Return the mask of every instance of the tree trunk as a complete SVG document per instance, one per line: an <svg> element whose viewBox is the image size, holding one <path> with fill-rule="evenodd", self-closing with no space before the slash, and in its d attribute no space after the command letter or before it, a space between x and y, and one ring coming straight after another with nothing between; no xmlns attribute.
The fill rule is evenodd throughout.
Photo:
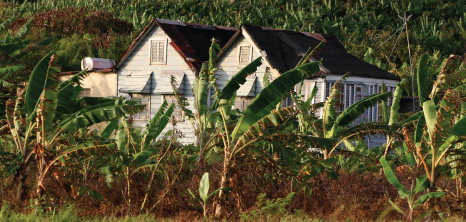
<svg viewBox="0 0 466 222"><path fill-rule="evenodd" d="M24 185L27 176L25 174L24 166L21 166L20 170L19 168L15 176L16 180L17 178L18 184L17 188L16 199L19 201L21 201L25 199L27 195L26 194Z"/></svg>
<svg viewBox="0 0 466 222"><path fill-rule="evenodd" d="M322 150L323 156L324 159L328 159L328 151L325 149Z"/></svg>
<svg viewBox="0 0 466 222"><path fill-rule="evenodd" d="M228 176L230 169L230 162L228 161L229 153L230 153L228 149L225 149L225 155L224 164L221 176L220 186L221 190L219 192L218 198L215 211L215 217L219 218L222 216L223 212L223 205L225 205L224 194L223 188L227 187Z"/></svg>

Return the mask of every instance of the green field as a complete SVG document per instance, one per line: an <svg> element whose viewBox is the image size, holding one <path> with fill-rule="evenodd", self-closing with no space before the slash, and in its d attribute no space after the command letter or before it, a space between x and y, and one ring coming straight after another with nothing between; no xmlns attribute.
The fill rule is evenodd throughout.
<svg viewBox="0 0 466 222"><path fill-rule="evenodd" d="M186 221L212 219L255 221L299 221L342 220L363 221L386 220L463 220L466 216L465 204L466 136L466 74L464 53L466 49L466 0L416 0L412 1L364 0L273 1L266 0L162 1L98 0L13 2L0 1L0 221ZM179 143L180 136L171 117L176 107L165 103L144 129L133 128L131 115L145 108L137 101L115 98L77 97L82 89L79 83L87 74L82 71L66 82L57 81L60 71L79 71L81 58L88 56L118 60L139 33L152 18L177 19L187 22L238 27L244 24L264 26L274 28L336 35L351 54L395 74L402 79L393 94L382 92L362 100L340 113L335 110L339 92L336 83L325 103L316 105L291 91L295 106L281 109L278 105L294 86L318 71L318 64L303 61L296 67L270 82L244 111L232 109L238 86L233 83L218 90L215 74L217 49L215 43L210 50L211 60L195 83L195 109L189 109L185 98L177 94L178 105L183 111L184 118L195 127L197 142L186 146ZM379 122L355 124L355 120L376 103L384 112ZM417 96L422 110L415 113L398 113L402 96ZM388 139L383 146L369 149L364 139L367 134L383 135ZM232 78L240 83L262 63L257 59ZM214 90L218 103L210 104L207 98L210 88ZM100 123L104 128L89 130L90 126ZM318 108L323 108L323 118L315 115ZM401 17L410 17L406 28ZM389 107L386 101L389 96L393 101ZM175 129L162 134L164 128ZM308 152L309 147L315 148L316 152Z"/></svg>

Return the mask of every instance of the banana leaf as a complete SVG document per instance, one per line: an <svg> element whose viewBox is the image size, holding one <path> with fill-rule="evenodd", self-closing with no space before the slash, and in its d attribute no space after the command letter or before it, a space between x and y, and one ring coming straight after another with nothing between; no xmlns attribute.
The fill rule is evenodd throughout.
<svg viewBox="0 0 466 222"><path fill-rule="evenodd" d="M423 103L423 110L425 119L427 126L428 131L430 138L433 138L435 133L434 128L435 130L435 124L437 121L437 112L436 108L435 103L433 100L429 100Z"/></svg>
<svg viewBox="0 0 466 222"><path fill-rule="evenodd" d="M15 20L16 16L14 13L13 15L8 18L0 24L0 33L2 33L6 30L7 30L11 23Z"/></svg>
<svg viewBox="0 0 466 222"><path fill-rule="evenodd" d="M110 153L114 153L117 152L115 143L103 144L97 144L91 141L89 141L84 143L68 149L63 152L57 159L59 159L62 161L67 157L92 157L102 155L106 155Z"/></svg>
<svg viewBox="0 0 466 222"><path fill-rule="evenodd" d="M400 182L391 168L389 164L386 160L385 157L382 157L378 160L381 162L383 169L385 175L390 184L392 184L398 191L401 198L405 198L410 192L407 191Z"/></svg>
<svg viewBox="0 0 466 222"><path fill-rule="evenodd" d="M329 135L334 135L340 126L341 127L346 126L350 124L366 111L366 109L375 105L380 101L385 100L391 95L391 92L388 92L380 94L375 94L355 103L350 106L346 109L339 115L335 121L335 122Z"/></svg>
<svg viewBox="0 0 466 222"><path fill-rule="evenodd" d="M209 96L208 84L209 84L207 80L208 78L206 71L207 73L207 65L203 64L201 69L199 78L196 78L193 91L193 95L195 96L195 108L197 111L201 122L205 124L207 112L209 108L207 107Z"/></svg>
<svg viewBox="0 0 466 222"><path fill-rule="evenodd" d="M287 96L288 92L294 88L296 84L313 74L319 71L319 63L310 63L300 67L287 71L273 81L259 93L259 95L254 98L251 103L244 111L232 133L232 138L237 138L247 131L252 125L270 113L283 98Z"/></svg>
<svg viewBox="0 0 466 222"><path fill-rule="evenodd" d="M0 44L0 52L2 51L8 55L10 57L14 57L20 54L21 50L21 49L25 48L25 44L26 45L30 42L29 40L25 40L20 42L16 42L10 43Z"/></svg>
<svg viewBox="0 0 466 222"><path fill-rule="evenodd" d="M404 85L407 81L407 79L403 79L402 81L397 84L395 90L393 94L393 98L392 105L390 111L390 115L388 123L388 125L392 125L396 122L398 121L399 115L400 102L402 95L402 85Z"/></svg>
<svg viewBox="0 0 466 222"><path fill-rule="evenodd" d="M40 97L45 87L46 82L48 73L49 65L50 60L53 53L49 53L40 60L33 70L31 74L25 96L25 113L30 115L33 112L37 105Z"/></svg>
<svg viewBox="0 0 466 222"><path fill-rule="evenodd" d="M414 136L414 143L418 143L421 142L422 137L424 132L425 120L425 119L424 115L420 115L416 125Z"/></svg>
<svg viewBox="0 0 466 222"><path fill-rule="evenodd" d="M137 105L132 101L126 101L118 100L115 102L111 102L95 105L81 110L69 116L60 123L59 128L68 131L74 132L80 129L88 127L96 123L99 123L105 121L110 121L118 118L126 114L133 114L139 112L144 109L145 106L141 105Z"/></svg>
<svg viewBox="0 0 466 222"><path fill-rule="evenodd" d="M28 33L29 32L32 25L32 22L34 18L33 17L29 19L15 34L14 40L18 41L24 38Z"/></svg>
<svg viewBox="0 0 466 222"><path fill-rule="evenodd" d="M231 98L236 92L240 87L242 85L246 82L246 77L255 72L256 72L257 68L262 64L262 57L259 57L243 68L228 81L221 92L220 99L225 99L230 100Z"/></svg>
<svg viewBox="0 0 466 222"><path fill-rule="evenodd" d="M118 126L118 119L117 119L110 121L107 125L99 134L100 137L106 139L110 138L111 135L114 130L115 132L115 128L116 130Z"/></svg>
<svg viewBox="0 0 466 222"><path fill-rule="evenodd" d="M19 66L12 66L4 67L0 68L0 76L7 73L13 73L18 72L24 69L26 67L21 65Z"/></svg>
<svg viewBox="0 0 466 222"><path fill-rule="evenodd" d="M40 104L40 108L43 116L44 116L44 127L45 129L49 129L52 127L55 117L57 109L58 99L58 92L51 90L45 90L44 93L44 97L42 97L42 100Z"/></svg>
<svg viewBox="0 0 466 222"><path fill-rule="evenodd" d="M87 71L82 71L74 75L70 78L60 83L59 88L61 90L67 88L76 84L80 85L80 82L89 75Z"/></svg>
<svg viewBox="0 0 466 222"><path fill-rule="evenodd" d="M421 106L422 106L427 99L429 95L427 89L427 77L428 79L427 61L430 57L425 54L423 54L420 59L418 63L416 76L417 78L417 84L419 101Z"/></svg>
<svg viewBox="0 0 466 222"><path fill-rule="evenodd" d="M451 129L451 130L447 136L447 138L443 144L438 148L437 153L435 156L434 163L436 167L440 161L445 155L451 147L451 145L458 141L459 140L466 135L466 118L463 118L457 122Z"/></svg>
<svg viewBox="0 0 466 222"><path fill-rule="evenodd" d="M442 196L446 194L445 192L430 192L428 193L427 193L419 197L415 202L415 207L416 207L423 203L427 200L433 198L437 198Z"/></svg>
<svg viewBox="0 0 466 222"><path fill-rule="evenodd" d="M143 150L147 149L149 145L149 142L157 138L166 126L170 120L175 108L175 104L171 104L170 107L169 106L167 110L168 103L164 100L161 106L157 112L152 119L148 122L144 131L142 135L143 135L142 145Z"/></svg>

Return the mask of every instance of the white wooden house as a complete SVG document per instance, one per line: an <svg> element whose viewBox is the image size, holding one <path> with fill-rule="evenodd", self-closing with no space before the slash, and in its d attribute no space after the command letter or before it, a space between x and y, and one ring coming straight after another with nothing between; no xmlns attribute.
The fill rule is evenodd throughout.
<svg viewBox="0 0 466 222"><path fill-rule="evenodd" d="M219 87L222 88L230 78L251 61L261 56L263 57L263 63L256 72L248 77L246 83L238 90L235 108L244 109L251 101L264 87L263 79L266 74L273 78L295 67L297 63L309 48L315 48L319 43L323 43L318 52L311 60L317 61L322 59L321 71L305 81L303 90L305 99L314 87L318 87L318 92L313 102L317 103L325 101L334 82L347 73L352 74L340 87L342 94L339 99L337 110L342 111L350 105L368 96L379 92L383 82L389 91L393 91L399 81L398 77L363 61L349 54L343 46L334 36L310 33L281 30L245 25L240 29L217 26L200 25L159 19L153 20L136 39L116 66L118 78L118 95L130 98L139 98L143 104L147 104L148 108L134 117L136 125L143 126L157 111L164 98L171 103L175 102L170 82L170 76L175 76L181 93L187 98L192 107L193 103L192 91L194 79L199 73L202 62L208 61L208 49L213 37L218 39L222 48L217 65L220 69L217 73ZM180 142L189 143L194 143L194 134L188 121L181 118L181 113L179 109L175 112L175 118L179 121L176 126L185 136ZM372 107L358 121L375 121L380 115L377 107Z"/></svg>
<svg viewBox="0 0 466 222"><path fill-rule="evenodd" d="M194 80L200 70L202 62L208 61L208 52L212 38L216 38L222 47L226 45L234 35L240 35L240 30L236 28L195 24L159 19L153 19L133 42L116 66L118 79L118 95L130 98L138 98L142 104L146 104L146 109L133 116L135 126L144 126L150 118L154 116L164 99L169 103L176 103L170 80L171 75L176 78L179 93L184 95L192 108L194 103L192 92ZM194 143L194 136L192 127L188 120L183 119L181 111L178 107L173 115L177 122L176 127L184 136L180 141L184 143ZM172 128L167 126L167 130Z"/></svg>
<svg viewBox="0 0 466 222"><path fill-rule="evenodd" d="M334 36L311 33L282 30L278 30L262 27L242 25L242 35L237 36L232 43L221 54L217 65L222 70L217 72L220 79L219 84L225 83L246 64L259 57L263 57L264 61L255 74L250 76L248 82L242 86L238 95L246 100L257 95L263 87L263 77L266 72L273 78L295 67L298 62L309 48L313 48L322 42L322 46L310 60L317 61L322 59L321 71L305 81L303 90L305 99L315 86L319 88L314 103L325 101L333 84L346 73L350 73L350 77L340 85L341 97L337 109L341 111L345 109L350 105L370 95L380 92L383 82L387 91L393 91L400 78L377 67L363 61L349 54L340 42ZM376 121L378 114L378 110L374 108L369 110L367 114L362 117L365 121Z"/></svg>
<svg viewBox="0 0 466 222"><path fill-rule="evenodd" d="M400 78L394 75L359 59L347 52L343 45L337 40L335 36L311 33L282 30L278 30L262 27L243 25L241 29L241 35L236 36L234 40L221 54L217 65L222 70L217 73L220 79L219 84L223 84L249 62L258 57L262 56L264 61L255 74L250 76L246 84L239 90L235 108L243 109L264 87L263 77L266 72L273 78L295 67L298 62L309 48L313 48L322 43L321 47L310 60L315 61L322 60L321 71L304 82L303 89L304 98L307 99L313 88L317 87L318 91L313 103L324 102L329 95L332 85L346 73L350 73L350 77L340 85L339 91L343 92L338 99L336 110L341 112L352 104L371 95L381 91L382 83L386 86L386 91L393 91ZM371 108L355 122L374 121L382 118L377 106ZM384 141L372 137L368 142L374 146ZM320 109L317 114L322 115Z"/></svg>

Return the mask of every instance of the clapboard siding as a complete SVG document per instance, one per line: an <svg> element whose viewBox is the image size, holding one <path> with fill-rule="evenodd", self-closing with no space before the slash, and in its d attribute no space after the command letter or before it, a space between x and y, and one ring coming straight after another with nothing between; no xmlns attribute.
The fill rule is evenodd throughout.
<svg viewBox="0 0 466 222"><path fill-rule="evenodd" d="M174 49L170 44L170 38L158 27L154 27L139 44L120 67L118 73L118 89L121 89L122 87L132 85L131 79L126 76L132 72L146 71L151 72L150 83L145 86L151 88L150 109L151 119L161 107L163 95L155 94L153 91L159 87L167 88L172 86L167 86L166 83L162 84L158 83L157 80L164 69L165 70L171 70L184 71L185 75L183 83L183 93L190 105L188 108L193 109L194 99L192 93L192 87L195 77L193 72L178 53ZM166 62L164 65L151 65L149 56L150 50L150 39L168 39ZM179 141L186 144L190 143L194 143L194 133L191 125L187 119L186 120L177 122L176 125L176 130L180 132L184 137L180 138ZM147 121L141 121L137 120L132 123L137 127L144 127L147 123ZM162 133L163 134L173 129L172 124L168 124ZM124 93L118 92L118 96L123 96L129 98L129 95Z"/></svg>
<svg viewBox="0 0 466 222"><path fill-rule="evenodd" d="M254 47L251 43L242 36L239 36L236 40L225 52L219 60L217 65L220 70L216 72L217 78L217 82L221 90L230 78L243 68L245 66L239 66L239 47L245 45L243 46L248 46L252 47L252 61L256 59L261 56L261 55L258 49ZM262 90L263 86L263 77L266 69L266 65L264 63L260 66L259 66L255 74L256 74L257 79L255 83L255 90L256 94Z"/></svg>

